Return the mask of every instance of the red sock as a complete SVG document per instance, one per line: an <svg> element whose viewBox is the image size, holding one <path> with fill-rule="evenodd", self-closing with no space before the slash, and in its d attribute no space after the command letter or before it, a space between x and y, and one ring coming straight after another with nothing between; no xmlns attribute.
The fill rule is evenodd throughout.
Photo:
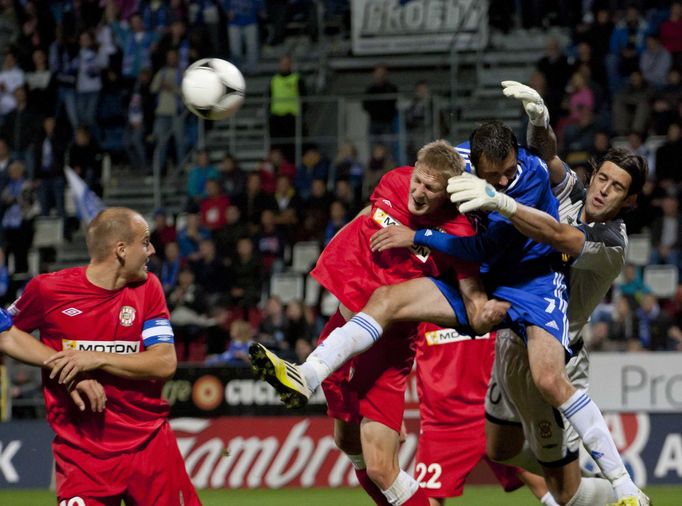
<svg viewBox="0 0 682 506"><path fill-rule="evenodd" d="M402 506L430 506L430 502L428 497L424 491L420 486L415 493L405 502L404 502Z"/></svg>
<svg viewBox="0 0 682 506"><path fill-rule="evenodd" d="M358 470L360 469L355 469L356 476L361 486L374 501L378 506L391 506L379 488L369 477L366 469Z"/></svg>

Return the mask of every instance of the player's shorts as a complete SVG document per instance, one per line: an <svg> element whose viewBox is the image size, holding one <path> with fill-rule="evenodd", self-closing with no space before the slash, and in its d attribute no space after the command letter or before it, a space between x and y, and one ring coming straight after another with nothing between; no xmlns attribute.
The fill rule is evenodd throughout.
<svg viewBox="0 0 682 506"><path fill-rule="evenodd" d="M577 459L580 442L579 437L570 423L544 399L534 384L530 370L527 349L521 338L508 330L500 330L497 334L495 359L485 403L486 417L490 422L502 425L521 425L532 452L540 464L550 467L557 467ZM577 389L587 389L589 363L587 351L583 345L575 353L566 366L569 379Z"/></svg>
<svg viewBox="0 0 682 506"><path fill-rule="evenodd" d="M429 497L440 498L457 497L462 495L465 481L473 469L483 458L491 468L501 486L508 492L520 488L523 484L518 477L518 468L492 462L485 457L486 447L484 423L482 419L479 427L467 426L465 430L431 431L427 430L420 433L415 460L415 477Z"/></svg>
<svg viewBox="0 0 682 506"><path fill-rule="evenodd" d="M55 459L56 485L58 503L73 506L120 506L122 498L128 504L176 506L201 506L200 501L185 469L184 461L179 451L174 434L168 422L160 427L155 435L149 439L145 446L134 452L102 457L95 457L56 438L52 445Z"/></svg>
<svg viewBox="0 0 682 506"><path fill-rule="evenodd" d="M351 359L326 379L322 384L328 406L327 414L331 417L350 423L359 424L364 417L380 423L400 433L403 418L407 380L413 364L416 350L417 325L410 323L399 323L392 326L384 334L369 350ZM346 322L338 311L328 322L319 338L320 343L335 329Z"/></svg>
<svg viewBox="0 0 682 506"><path fill-rule="evenodd" d="M527 282L513 287L506 286L492 287L490 297L510 302L511 306L505 320L498 328L511 328L526 341L525 327L530 326L537 326L544 329L559 341L569 354L569 327L566 315L568 299L564 275L558 271L540 275ZM457 314L457 306L461 304L461 295L455 286L441 279L435 279L431 278ZM462 328L455 326L456 330L471 334L471 330L467 327Z"/></svg>

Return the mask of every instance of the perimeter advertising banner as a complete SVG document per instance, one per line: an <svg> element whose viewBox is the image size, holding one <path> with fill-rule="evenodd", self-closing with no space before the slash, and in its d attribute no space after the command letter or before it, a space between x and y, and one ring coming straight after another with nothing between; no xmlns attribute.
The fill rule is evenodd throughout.
<svg viewBox="0 0 682 506"><path fill-rule="evenodd" d="M350 463L335 447L332 436L332 420L324 417L297 417L255 417L179 418L170 420L190 475L197 488L258 488L355 486L356 482ZM669 414L647 413L611 414L606 418L617 445L635 481L641 486L649 484L679 484L682 479L682 413ZM52 472L51 442L52 432L46 422L17 422L0 423L0 488L45 488L50 485ZM418 421L407 420L407 438L400 451L401 465L412 473L418 433ZM485 466L480 466L472 478L475 483L495 483Z"/></svg>
<svg viewBox="0 0 682 506"><path fill-rule="evenodd" d="M474 50L484 48L488 40L488 2L482 0L352 0L351 5L352 27L352 46L354 54L394 54L440 52L448 52L453 46L459 50Z"/></svg>

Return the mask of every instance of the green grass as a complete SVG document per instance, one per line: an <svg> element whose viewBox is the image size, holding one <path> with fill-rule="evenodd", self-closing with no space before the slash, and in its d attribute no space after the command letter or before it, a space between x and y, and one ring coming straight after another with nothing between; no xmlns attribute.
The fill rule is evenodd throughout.
<svg viewBox="0 0 682 506"><path fill-rule="evenodd" d="M361 489L349 489L308 489L256 490L201 490L200 495L204 506L228 506L232 505L247 506L299 506L310 504L323 504L327 506L360 506L373 504ZM468 486L462 498L448 500L447 504L460 504L470 506L488 506L497 504L501 506L539 505L526 488L506 495L498 486ZM55 503L54 495L51 491L37 490L0 490L0 504L10 506L41 506ZM647 488L646 492L651 497L653 506L680 506L682 494L682 486L657 486Z"/></svg>

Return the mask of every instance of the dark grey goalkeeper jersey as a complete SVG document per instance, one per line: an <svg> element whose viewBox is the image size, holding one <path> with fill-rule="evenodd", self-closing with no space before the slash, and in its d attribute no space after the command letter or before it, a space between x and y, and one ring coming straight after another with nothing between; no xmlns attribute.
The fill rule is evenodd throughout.
<svg viewBox="0 0 682 506"><path fill-rule="evenodd" d="M567 168L566 178L552 189L559 202L560 221L580 229L586 235L582 253L571 263L569 289L569 300L567 312L569 327L570 342L574 343L580 336L593 311L605 295L615 279L620 273L625 261L625 251L627 244L626 226L621 219L615 219L607 222L586 224L579 221L586 194L586 190L573 171Z"/></svg>

